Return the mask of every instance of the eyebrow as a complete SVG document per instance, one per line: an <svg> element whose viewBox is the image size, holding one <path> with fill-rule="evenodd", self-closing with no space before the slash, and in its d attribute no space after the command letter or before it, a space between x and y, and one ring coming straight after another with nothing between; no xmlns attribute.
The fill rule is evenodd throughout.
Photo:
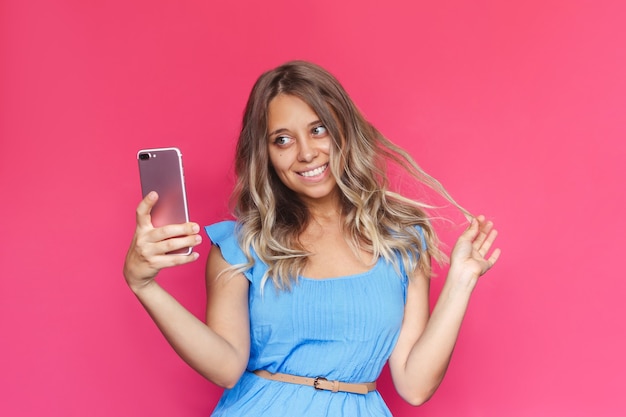
<svg viewBox="0 0 626 417"><path fill-rule="evenodd" d="M268 137L272 137L273 136L281 133L288 132L289 130L285 128L280 128L273 131L268 134ZM322 124L321 120L315 120L306 126L310 128L316 125Z"/></svg>

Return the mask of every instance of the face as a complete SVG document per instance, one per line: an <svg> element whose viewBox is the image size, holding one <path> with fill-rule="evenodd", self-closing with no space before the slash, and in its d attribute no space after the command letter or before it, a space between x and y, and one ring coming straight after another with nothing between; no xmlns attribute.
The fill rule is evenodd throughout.
<svg viewBox="0 0 626 417"><path fill-rule="evenodd" d="M299 98L289 95L282 94L277 96L269 103L268 122L268 146L270 161L277 175L286 186L297 194L307 203L319 202L333 197L336 192L337 185L330 171L329 163L331 143L331 138L327 130L311 107Z"/></svg>

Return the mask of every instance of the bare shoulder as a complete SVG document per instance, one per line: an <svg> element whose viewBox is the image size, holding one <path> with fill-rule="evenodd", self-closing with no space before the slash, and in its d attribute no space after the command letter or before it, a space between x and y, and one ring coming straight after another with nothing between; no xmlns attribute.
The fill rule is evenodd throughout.
<svg viewBox="0 0 626 417"><path fill-rule="evenodd" d="M213 245L210 250L207 260L206 271L206 278L207 292L209 305L211 301L218 302L224 297L228 297L232 299L246 300L246 312L247 310L247 297L249 286L249 282L246 277L242 273L231 270L231 266L223 257L218 246ZM218 294L219 298L214 300Z"/></svg>

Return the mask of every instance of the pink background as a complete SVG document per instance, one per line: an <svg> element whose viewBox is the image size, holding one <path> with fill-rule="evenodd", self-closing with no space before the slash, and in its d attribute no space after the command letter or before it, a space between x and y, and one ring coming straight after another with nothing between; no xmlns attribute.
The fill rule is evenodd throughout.
<svg viewBox="0 0 626 417"><path fill-rule="evenodd" d="M269 0L264 2L158 1L5 0L0 2L0 416L207 416L222 391L193 372L173 352L124 283L121 273L123 258L134 228L134 210L140 195L135 153L146 146L179 146L184 153L191 217L202 225L224 218L232 179L232 156L244 103L254 80L263 71L295 57L314 61L334 72L368 117L385 135L406 148L471 211L489 214L501 231L502 262L476 288L447 378L429 403L416 409L404 404L391 387L387 370L381 379L381 391L396 416L625 416L623 389L626 366L624 257L626 153L626 9L623 1L533 0L523 2L489 1L305 1ZM205 242L200 263L163 273L159 281L200 317L204 308L203 262L209 248ZM444 226L442 233L448 244L459 230ZM433 298L444 278L433 279Z"/></svg>

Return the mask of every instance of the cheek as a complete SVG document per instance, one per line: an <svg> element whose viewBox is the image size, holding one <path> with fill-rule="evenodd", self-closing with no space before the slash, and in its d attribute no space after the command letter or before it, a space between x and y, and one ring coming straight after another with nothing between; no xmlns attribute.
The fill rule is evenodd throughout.
<svg viewBox="0 0 626 417"><path fill-rule="evenodd" d="M285 164L285 156L283 151L279 151L281 152L271 152L269 156L270 165L274 168L275 171L279 172Z"/></svg>
<svg viewBox="0 0 626 417"><path fill-rule="evenodd" d="M320 143L320 150L325 153L328 154L330 153L331 147L331 139L329 138Z"/></svg>

